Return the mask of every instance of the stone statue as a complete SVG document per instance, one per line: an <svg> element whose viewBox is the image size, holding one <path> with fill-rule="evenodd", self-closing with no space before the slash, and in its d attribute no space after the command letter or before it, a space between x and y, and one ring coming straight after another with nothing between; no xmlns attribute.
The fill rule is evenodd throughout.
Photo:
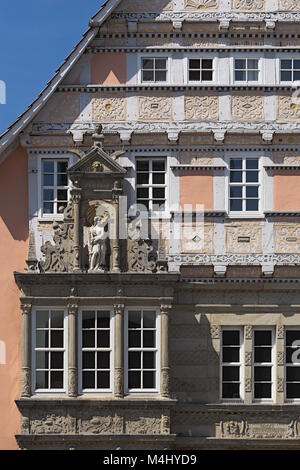
<svg viewBox="0 0 300 470"><path fill-rule="evenodd" d="M96 216L94 219L94 225L90 229L90 267L89 272L104 272L107 268L108 242L107 228L108 226L109 215L106 210L102 216Z"/></svg>

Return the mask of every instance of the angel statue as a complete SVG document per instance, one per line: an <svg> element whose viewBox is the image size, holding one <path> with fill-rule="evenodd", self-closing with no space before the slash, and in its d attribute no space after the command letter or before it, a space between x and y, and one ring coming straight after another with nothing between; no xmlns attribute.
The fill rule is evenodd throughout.
<svg viewBox="0 0 300 470"><path fill-rule="evenodd" d="M94 223L90 230L90 272L104 272L107 268L108 241L107 230L108 223L109 219L109 215L107 211L105 211L102 216L96 216L94 219Z"/></svg>

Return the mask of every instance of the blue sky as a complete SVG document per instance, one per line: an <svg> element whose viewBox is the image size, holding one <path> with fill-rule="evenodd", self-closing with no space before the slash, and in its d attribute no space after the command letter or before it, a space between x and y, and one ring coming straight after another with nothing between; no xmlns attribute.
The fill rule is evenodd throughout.
<svg viewBox="0 0 300 470"><path fill-rule="evenodd" d="M1 0L0 7L0 79L6 83L6 105L0 104L0 134L20 114L40 92L88 27L89 18L103 5L103 0Z"/></svg>

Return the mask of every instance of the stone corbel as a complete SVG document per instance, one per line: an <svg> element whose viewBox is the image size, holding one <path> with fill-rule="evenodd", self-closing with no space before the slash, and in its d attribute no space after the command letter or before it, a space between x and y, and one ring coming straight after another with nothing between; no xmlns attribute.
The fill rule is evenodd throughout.
<svg viewBox="0 0 300 470"><path fill-rule="evenodd" d="M177 130L169 130L168 133L168 140L173 143L177 143L178 141L180 132Z"/></svg>
<svg viewBox="0 0 300 470"><path fill-rule="evenodd" d="M276 20L266 20L266 29L269 30L274 30L276 26Z"/></svg>
<svg viewBox="0 0 300 470"><path fill-rule="evenodd" d="M272 143L274 135L274 131L263 131L261 132L262 138L262 140L267 143Z"/></svg>
<svg viewBox="0 0 300 470"><path fill-rule="evenodd" d="M214 136L214 140L218 142L224 142L225 138L226 131L224 131L214 130L213 132Z"/></svg>
<svg viewBox="0 0 300 470"><path fill-rule="evenodd" d="M270 265L262 265L262 273L264 277L272 277L274 273L274 265L272 264L268 264Z"/></svg>
<svg viewBox="0 0 300 470"><path fill-rule="evenodd" d="M73 140L75 145L79 145L83 144L84 139L85 131L76 129L71 129L67 132L72 134Z"/></svg>
<svg viewBox="0 0 300 470"><path fill-rule="evenodd" d="M219 23L219 30L222 31L228 31L228 30L230 26L230 20L228 19L221 19Z"/></svg>
<svg viewBox="0 0 300 470"><path fill-rule="evenodd" d="M225 265L214 265L214 276L217 277L225 277L227 270L227 266Z"/></svg>
<svg viewBox="0 0 300 470"><path fill-rule="evenodd" d="M179 20L174 20L173 23L172 22L174 32L181 32L183 26L183 22Z"/></svg>
<svg viewBox="0 0 300 470"><path fill-rule="evenodd" d="M130 33L136 33L138 29L138 22L136 21L128 21L127 26L129 34Z"/></svg>
<svg viewBox="0 0 300 470"><path fill-rule="evenodd" d="M129 145L130 143L133 131L128 130L124 130L119 132L120 138L120 139L124 144Z"/></svg>

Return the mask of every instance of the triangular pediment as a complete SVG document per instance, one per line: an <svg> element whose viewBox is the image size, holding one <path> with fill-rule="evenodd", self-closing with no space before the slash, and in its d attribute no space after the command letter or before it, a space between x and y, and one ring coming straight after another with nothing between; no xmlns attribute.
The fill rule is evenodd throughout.
<svg viewBox="0 0 300 470"><path fill-rule="evenodd" d="M100 147L96 147L94 146L83 158L69 169L69 173L73 174L75 173L79 174L94 175L92 174L107 176L110 174L114 175L119 176L125 175L126 171L114 158L107 153Z"/></svg>

